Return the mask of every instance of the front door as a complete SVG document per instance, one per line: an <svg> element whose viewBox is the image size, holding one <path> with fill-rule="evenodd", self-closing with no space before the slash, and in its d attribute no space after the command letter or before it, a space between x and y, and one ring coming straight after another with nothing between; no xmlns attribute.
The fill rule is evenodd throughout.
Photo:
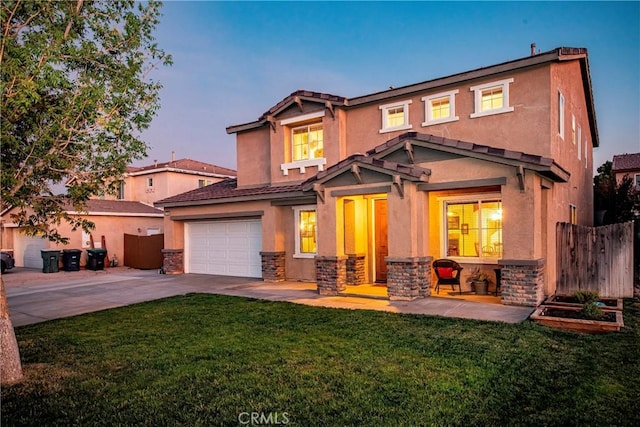
<svg viewBox="0 0 640 427"><path fill-rule="evenodd" d="M387 278L387 268L385 259L388 255L387 218L387 199L376 199L374 202L374 225L375 229L374 233L375 237L375 282L386 282Z"/></svg>

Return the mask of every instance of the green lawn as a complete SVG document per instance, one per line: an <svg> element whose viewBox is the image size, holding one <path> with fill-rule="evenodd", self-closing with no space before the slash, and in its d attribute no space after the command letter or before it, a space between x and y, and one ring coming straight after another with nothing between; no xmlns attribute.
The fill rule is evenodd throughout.
<svg viewBox="0 0 640 427"><path fill-rule="evenodd" d="M300 426L327 425L407 425L539 425L640 425L640 302L626 301L624 319L626 327L621 333L598 336L581 335L553 330L527 322L517 325L380 312L339 310L215 295L189 295L16 329L27 379L22 384L2 389L2 425L186 425L249 425L251 413L263 414L262 421Z"/></svg>

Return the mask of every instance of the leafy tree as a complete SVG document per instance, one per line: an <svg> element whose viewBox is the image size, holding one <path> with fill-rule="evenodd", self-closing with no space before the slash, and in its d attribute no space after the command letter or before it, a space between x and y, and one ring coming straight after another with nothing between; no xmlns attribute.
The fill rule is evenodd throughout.
<svg viewBox="0 0 640 427"><path fill-rule="evenodd" d="M91 229L94 224L65 213L70 207L79 212L85 211L86 202L92 195L115 191L124 174L127 165L146 156L147 146L140 137L141 131L147 128L159 107L159 83L149 78L149 72L160 65L170 65L171 59L155 42L153 33L159 21L161 3L154 1L136 3L132 0L110 1L75 0L61 1L3 0L0 4L1 36L0 48L1 88L0 110L1 118L1 210L13 208L12 220L29 233L65 243L69 240L56 229L64 220L76 228ZM67 182L66 194L54 194L54 187ZM8 318L2 283L2 319ZM3 367L6 353L3 340Z"/></svg>
<svg viewBox="0 0 640 427"><path fill-rule="evenodd" d="M604 218L604 224L608 224L624 222L632 220L640 211L640 192L635 189L635 184L630 176L625 175L620 182L616 182L615 176L612 169L612 161L607 161L597 169L598 174L594 178L594 205L596 211L606 211Z"/></svg>

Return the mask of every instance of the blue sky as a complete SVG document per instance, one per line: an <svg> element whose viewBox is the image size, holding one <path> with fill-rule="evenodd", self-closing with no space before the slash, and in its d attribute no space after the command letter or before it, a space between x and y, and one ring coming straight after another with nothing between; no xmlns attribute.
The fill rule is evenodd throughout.
<svg viewBox="0 0 640 427"><path fill-rule="evenodd" d="M402 86L527 56L533 41L542 52L561 46L588 47L600 142L594 156L594 170L614 154L640 151L640 2L207 2L166 1L156 36L160 46L173 55L174 65L157 71L152 77L163 82L161 111L143 137L150 147L148 158L138 164L169 160L174 150L177 158L191 158L232 168L236 168L235 137L224 132L227 126L254 121L264 112L295 90L304 89L352 97L387 89L391 85Z"/></svg>

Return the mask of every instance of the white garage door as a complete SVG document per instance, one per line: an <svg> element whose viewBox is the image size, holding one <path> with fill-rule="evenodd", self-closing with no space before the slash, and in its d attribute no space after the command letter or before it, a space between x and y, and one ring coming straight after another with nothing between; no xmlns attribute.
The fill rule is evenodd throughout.
<svg viewBox="0 0 640 427"><path fill-rule="evenodd" d="M41 250L46 248L47 244L47 240L39 237L34 237L26 236L19 232L13 235L16 236L14 242L14 254L16 267L38 268L42 270L43 264Z"/></svg>
<svg viewBox="0 0 640 427"><path fill-rule="evenodd" d="M238 220L236 221L220 221L194 222L186 224L187 273L213 274L244 277L262 277L260 252L262 248L262 229L260 220Z"/></svg>

